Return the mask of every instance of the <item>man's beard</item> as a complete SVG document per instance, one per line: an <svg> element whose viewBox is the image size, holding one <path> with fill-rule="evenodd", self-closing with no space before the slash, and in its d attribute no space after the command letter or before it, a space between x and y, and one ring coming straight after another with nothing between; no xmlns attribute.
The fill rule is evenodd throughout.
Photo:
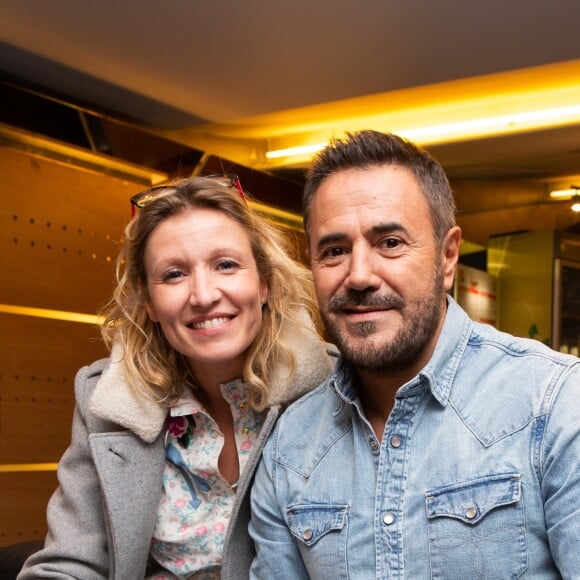
<svg viewBox="0 0 580 580"><path fill-rule="evenodd" d="M407 304L399 294L393 292L380 296L371 291L361 291L351 290L342 295L334 295L326 308L321 310L322 317L329 336L336 343L344 358L357 368L379 374L394 374L413 367L422 356L429 342L436 332L442 314L444 289L442 270L438 268L434 275L431 287L424 297ZM356 306L364 306L395 309L400 311L402 318L402 326L394 337L388 341L374 340L380 338L377 321L370 321L348 324L349 332L343 331L333 314L338 313L343 309ZM353 339L351 335L357 335L359 339ZM359 340L368 337L368 340Z"/></svg>

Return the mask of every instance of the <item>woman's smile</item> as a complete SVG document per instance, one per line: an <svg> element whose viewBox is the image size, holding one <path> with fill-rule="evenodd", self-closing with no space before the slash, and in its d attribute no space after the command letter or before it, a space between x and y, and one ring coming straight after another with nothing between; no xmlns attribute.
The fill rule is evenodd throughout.
<svg viewBox="0 0 580 580"><path fill-rule="evenodd" d="M229 376L241 376L245 354L257 336L262 324L262 304L267 298L267 286L260 278L247 233L238 222L218 211L199 207L168 218L155 228L148 240L145 253L149 293L148 312L151 319L159 324L170 345L187 358L194 373L200 372L209 365L215 370L222 370Z"/></svg>

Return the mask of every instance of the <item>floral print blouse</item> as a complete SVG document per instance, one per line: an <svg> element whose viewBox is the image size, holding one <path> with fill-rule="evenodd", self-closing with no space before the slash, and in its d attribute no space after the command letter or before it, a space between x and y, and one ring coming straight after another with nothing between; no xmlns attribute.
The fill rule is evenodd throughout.
<svg viewBox="0 0 580 580"><path fill-rule="evenodd" d="M231 486L221 475L218 468L218 458L224 443L224 437L216 423L197 400L193 391L188 389L175 406L171 408L168 420L166 443L166 463L163 481L163 491L158 510L151 546L151 556L169 574L157 573L150 578L158 580L191 576L197 579L218 579L225 537L235 496L235 485ZM230 405L241 474L264 421L264 414L253 411L248 400L250 386L239 379L220 386L223 397Z"/></svg>

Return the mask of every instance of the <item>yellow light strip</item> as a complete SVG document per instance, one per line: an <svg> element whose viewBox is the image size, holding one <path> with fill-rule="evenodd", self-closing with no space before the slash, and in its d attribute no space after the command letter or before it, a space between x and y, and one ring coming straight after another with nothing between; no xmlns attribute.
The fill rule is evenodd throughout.
<svg viewBox="0 0 580 580"><path fill-rule="evenodd" d="M463 139L502 134L509 134L532 129L539 129L580 122L580 105L524 112L439 125L430 126L413 129L404 129L398 132L401 136L412 139L424 144L444 142L450 140Z"/></svg>
<svg viewBox="0 0 580 580"><path fill-rule="evenodd" d="M10 314L34 317L44 318L97 325L102 324L103 318L99 316L81 313L63 311L39 308L19 306L14 305L0 304L0 313Z"/></svg>
<svg viewBox="0 0 580 580"><path fill-rule="evenodd" d="M576 195L578 195L580 191L580 187L578 188L573 188L561 190L555 190L550 192L550 197L553 199L564 199L562 200L570 199Z"/></svg>
<svg viewBox="0 0 580 580"><path fill-rule="evenodd" d="M496 135L505 135L530 130L534 130L568 124L580 123L580 105L545 109L448 123L412 128L404 128L394 131L399 135L423 145ZM311 155L322 149L327 143L317 143L274 150L266 152L266 159L275 159L305 155Z"/></svg>
<svg viewBox="0 0 580 580"><path fill-rule="evenodd" d="M0 144L26 151L29 153L62 161L68 165L76 165L90 170L103 172L121 179L126 179L138 182L145 185L154 185L167 179L167 174L159 171L116 159L110 156L91 151L29 132L25 130L0 123Z"/></svg>
<svg viewBox="0 0 580 580"><path fill-rule="evenodd" d="M303 221L301 215L258 202L251 201L250 204L257 212L261 213L278 225L300 231L303 229Z"/></svg>
<svg viewBox="0 0 580 580"><path fill-rule="evenodd" d="M0 464L0 473L34 472L51 471L56 471L58 467L58 463L31 463L27 464Z"/></svg>
<svg viewBox="0 0 580 580"><path fill-rule="evenodd" d="M265 155L267 159L274 159L294 156L305 155L313 155L326 146L326 143L317 143L308 145L291 147L272 151L268 151Z"/></svg>

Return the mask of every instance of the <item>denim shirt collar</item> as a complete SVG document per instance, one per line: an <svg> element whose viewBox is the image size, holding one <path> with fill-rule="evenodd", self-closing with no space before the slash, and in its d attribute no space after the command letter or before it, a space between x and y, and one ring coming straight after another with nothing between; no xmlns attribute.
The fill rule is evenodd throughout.
<svg viewBox="0 0 580 580"><path fill-rule="evenodd" d="M431 359L419 374L427 380L433 395L443 407L447 405L455 376L469 340L472 330L472 322L464 311L449 294L447 300L447 310L443 326Z"/></svg>
<svg viewBox="0 0 580 580"><path fill-rule="evenodd" d="M447 406L454 378L467 345L472 329L472 322L464 311L449 294L447 300L447 309L443 326L431 359L419 374L399 389L397 396L405 396L406 391L415 390L418 384L424 384L429 387L434 397L442 406ZM356 375L353 366L341 357L331 380L339 397L346 402L351 404L358 400L358 393L356 387Z"/></svg>

